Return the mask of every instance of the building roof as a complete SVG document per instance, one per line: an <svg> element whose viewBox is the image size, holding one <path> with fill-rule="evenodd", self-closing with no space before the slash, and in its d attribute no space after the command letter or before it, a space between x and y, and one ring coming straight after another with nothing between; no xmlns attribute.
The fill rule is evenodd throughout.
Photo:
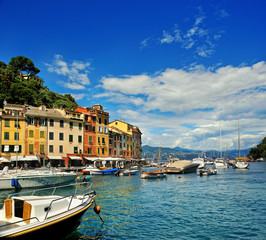
<svg viewBox="0 0 266 240"><path fill-rule="evenodd" d="M57 118L64 118L64 117L60 112L55 109L46 109L46 108L43 110L38 107L28 106L27 108L26 106L26 111L25 115L27 116L38 117Z"/></svg>

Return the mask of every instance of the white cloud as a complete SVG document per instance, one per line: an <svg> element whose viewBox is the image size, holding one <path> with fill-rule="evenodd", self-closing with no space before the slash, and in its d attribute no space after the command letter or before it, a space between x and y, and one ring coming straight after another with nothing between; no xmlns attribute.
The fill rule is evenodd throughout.
<svg viewBox="0 0 266 240"><path fill-rule="evenodd" d="M58 82L58 84L62 85L67 88L72 89L79 89L77 90L83 89L88 85L90 84L90 81L88 77L90 63L88 62L79 61L75 60L71 63L68 63L62 59L64 57L58 54L54 56L54 61L50 64L46 63L47 69L49 72L53 72L59 75L59 76L63 76L64 80Z"/></svg>
<svg viewBox="0 0 266 240"><path fill-rule="evenodd" d="M164 146L174 146L176 141L180 147L188 147L198 149L203 149L203 128L207 135L206 144L217 148L217 144L219 132L219 122L222 121L222 130L224 137L224 141L230 148L237 147L237 113L240 113L241 119L241 128L245 137L246 141L243 140L244 147L249 147L252 141L256 140L259 141L265 133L266 120L266 110L265 106L266 96L266 62L260 62L250 66L245 66L239 67L227 66L207 69L202 66L192 66L189 70L179 69L168 69L154 76L149 76L146 74L139 75L107 78L107 77L101 79L101 86L106 92L95 97L105 97L107 100L122 104L127 103L133 104L137 107L141 117L136 118L136 114L129 114L136 125L148 131L151 138L161 140ZM190 124L196 127L192 130L184 126L184 124ZM151 126L162 130L162 132L153 133L154 131ZM123 110L117 113L123 118ZM130 105L126 105L127 109L130 109ZM259 131L259 133L251 133L254 131Z"/></svg>

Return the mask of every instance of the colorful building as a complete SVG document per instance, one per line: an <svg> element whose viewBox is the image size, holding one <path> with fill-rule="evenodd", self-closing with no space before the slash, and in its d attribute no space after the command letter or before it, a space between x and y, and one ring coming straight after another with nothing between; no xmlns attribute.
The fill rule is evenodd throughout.
<svg viewBox="0 0 266 240"><path fill-rule="evenodd" d="M114 127L126 133L122 135L122 148L124 157L127 158L141 159L142 150L141 149L141 133L138 127L137 127L125 122L124 120L115 120L109 123L109 127Z"/></svg>
<svg viewBox="0 0 266 240"><path fill-rule="evenodd" d="M25 154L25 140L24 142L25 136L25 105L9 104L4 101L4 109L0 112L1 118L1 156L11 161L15 162L13 166L17 166L19 160L26 157Z"/></svg>

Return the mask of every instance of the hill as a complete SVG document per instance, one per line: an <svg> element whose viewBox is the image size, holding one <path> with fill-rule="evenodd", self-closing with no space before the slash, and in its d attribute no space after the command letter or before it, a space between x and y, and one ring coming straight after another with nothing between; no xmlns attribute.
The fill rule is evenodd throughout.
<svg viewBox="0 0 266 240"><path fill-rule="evenodd" d="M194 150L176 147L174 148L163 148L162 146L161 151L161 160L165 161L171 158L175 158L191 160L196 157L204 155L203 154L203 152L198 150ZM144 158L153 159L157 160L158 158L159 151L159 147L152 147L147 145L143 145L145 146L142 146L142 155ZM204 151L207 158L213 158L220 157L220 152L213 150ZM229 159L234 159L232 158L238 157L238 150L229 150L231 151L227 151L227 155ZM241 150L241 156L248 155L250 149L244 149L246 150ZM225 156L225 152L223 152L222 155Z"/></svg>
<svg viewBox="0 0 266 240"><path fill-rule="evenodd" d="M50 108L54 106L57 107L62 107L68 109L75 109L78 105L70 94L66 94L62 95L49 90L49 87L43 86L44 80L37 76L40 71L29 58L22 56L12 57L8 65L0 60L0 108L2 108L5 99L8 103L17 104L26 104L34 106L39 106L43 104Z"/></svg>

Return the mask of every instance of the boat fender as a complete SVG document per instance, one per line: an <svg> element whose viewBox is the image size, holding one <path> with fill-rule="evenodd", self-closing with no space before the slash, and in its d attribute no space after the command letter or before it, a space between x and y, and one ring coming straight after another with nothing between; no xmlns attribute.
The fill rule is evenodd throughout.
<svg viewBox="0 0 266 240"><path fill-rule="evenodd" d="M18 179L12 178L11 181L11 186L17 188L18 186Z"/></svg>
<svg viewBox="0 0 266 240"><path fill-rule="evenodd" d="M94 212L98 215L102 222L103 222L105 221L101 218L100 214L100 211L101 209L99 205L95 204L94 208Z"/></svg>

